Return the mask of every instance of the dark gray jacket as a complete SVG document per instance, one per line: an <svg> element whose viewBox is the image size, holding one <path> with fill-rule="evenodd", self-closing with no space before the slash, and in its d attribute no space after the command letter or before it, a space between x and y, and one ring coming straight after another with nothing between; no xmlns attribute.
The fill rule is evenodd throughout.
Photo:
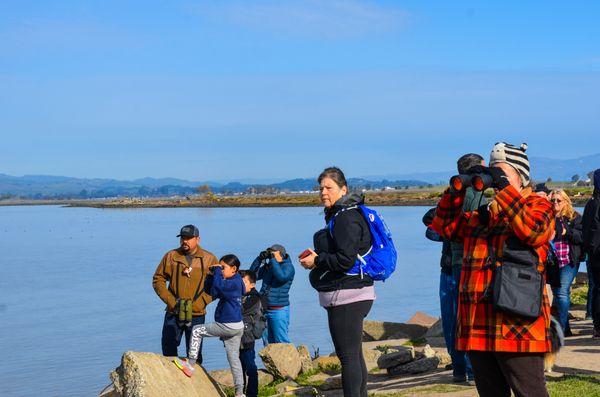
<svg viewBox="0 0 600 397"><path fill-rule="evenodd" d="M594 176L594 182L596 187L594 191L593 196L587 203L584 211L582 223L583 225L583 237L584 249L588 256L589 267L600 268L600 169L595 171Z"/></svg>

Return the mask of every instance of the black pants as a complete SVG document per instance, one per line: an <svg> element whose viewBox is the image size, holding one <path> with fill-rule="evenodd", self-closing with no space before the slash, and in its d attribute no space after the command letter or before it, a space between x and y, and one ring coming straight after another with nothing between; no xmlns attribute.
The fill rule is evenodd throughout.
<svg viewBox="0 0 600 397"><path fill-rule="evenodd" d="M191 340L191 333L193 326L199 325L205 323L205 316L197 316L192 318L192 327L180 327L177 323L177 317L174 315L167 312L164 319L161 342L163 355L166 356L178 356L178 349L183 335L185 335L186 345L186 358L189 352L189 344ZM199 356L198 354L197 363L202 365L202 343L201 341Z"/></svg>
<svg viewBox="0 0 600 397"><path fill-rule="evenodd" d="M600 330L600 267L594 267L588 268L587 271L592 274L587 274L593 278L594 288L592 292L592 314L594 327L596 330Z"/></svg>
<svg viewBox="0 0 600 397"><path fill-rule="evenodd" d="M480 397L511 397L511 388L516 397L548 397L545 381L544 368L544 355L540 353L514 353L469 351L468 355L471 361L477 389Z"/></svg>
<svg viewBox="0 0 600 397"><path fill-rule="evenodd" d="M369 312L373 304L373 300L369 300L333 307L327 308L329 327L336 353L341 362L342 368L342 381L344 397L367 397L367 378L368 374L362 351L363 320Z"/></svg>

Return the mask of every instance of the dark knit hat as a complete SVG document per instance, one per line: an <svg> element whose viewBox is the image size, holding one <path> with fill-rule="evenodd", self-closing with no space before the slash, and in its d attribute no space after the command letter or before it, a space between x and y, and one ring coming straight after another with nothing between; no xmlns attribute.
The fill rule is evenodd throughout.
<svg viewBox="0 0 600 397"><path fill-rule="evenodd" d="M530 181L530 166L527 154L525 152L527 148L527 144L524 143L519 147L503 142L497 142L494 146L491 152L490 157L489 166L492 166L497 163L505 163L511 165L520 175L523 187L529 185Z"/></svg>

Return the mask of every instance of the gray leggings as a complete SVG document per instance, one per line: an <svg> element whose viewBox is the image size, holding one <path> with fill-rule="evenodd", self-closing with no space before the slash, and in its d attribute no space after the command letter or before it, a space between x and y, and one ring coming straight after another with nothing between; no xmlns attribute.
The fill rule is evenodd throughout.
<svg viewBox="0 0 600 397"><path fill-rule="evenodd" d="M223 341L225 348L227 357L233 376L235 387L236 396L243 394L244 383L243 372L239 356L239 352L243 329L232 329L221 323L213 323L197 325L193 327L189 349L188 358L195 360L197 359L203 337L218 337Z"/></svg>

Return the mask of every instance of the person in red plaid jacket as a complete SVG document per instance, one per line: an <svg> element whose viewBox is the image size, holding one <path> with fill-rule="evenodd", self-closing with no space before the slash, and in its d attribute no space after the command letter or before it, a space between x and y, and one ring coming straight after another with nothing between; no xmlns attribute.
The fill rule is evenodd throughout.
<svg viewBox="0 0 600 397"><path fill-rule="evenodd" d="M467 352L472 364L476 385L480 396L511 396L511 389L516 396L548 396L544 374L544 354L551 349L549 330L550 322L550 309L548 297L544 289L540 317L533 319L528 319L496 310L488 291L493 278L493 270L488 250L490 246L493 256L501 254L506 239L511 235L515 236L525 245L534 249L539 258L538 270L543 273L549 245L554 229L554 211L549 201L532 192L528 157L525 153L526 145L518 147L501 142L495 145L490 156L490 168L476 166L469 171L476 173L486 173L491 176L496 194L492 202L471 212L462 212L464 192L455 193L448 189L437 206L436 214L431 227L443 237L464 244L464 257L459 291L456 348Z"/></svg>

